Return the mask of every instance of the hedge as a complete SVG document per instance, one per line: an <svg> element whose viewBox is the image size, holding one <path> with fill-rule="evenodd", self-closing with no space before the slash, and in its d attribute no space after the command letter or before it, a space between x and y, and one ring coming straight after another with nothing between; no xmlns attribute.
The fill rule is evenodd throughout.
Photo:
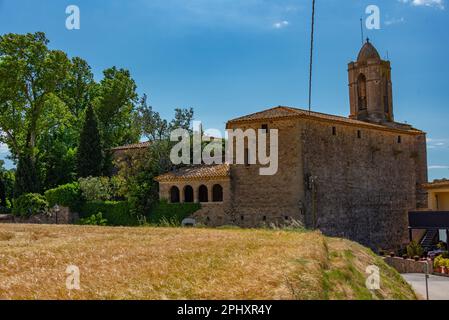
<svg viewBox="0 0 449 320"><path fill-rule="evenodd" d="M182 203L170 204L165 201L161 201L153 208L149 217L149 222L153 224L161 224L164 220L176 224L180 225L184 219L190 216L201 208L201 205L196 203Z"/></svg>
<svg viewBox="0 0 449 320"><path fill-rule="evenodd" d="M14 216L30 217L30 216L46 212L48 208L48 203L44 196L38 194L28 193L30 194L25 194L13 200L13 208L12 212Z"/></svg>
<svg viewBox="0 0 449 320"><path fill-rule="evenodd" d="M114 202L116 201L91 201L89 202L85 202L81 207L80 214L80 218L88 218L99 213L102 213L102 217L107 220L107 224L110 226L135 226L139 225L138 219L130 213L130 207L127 201Z"/></svg>
<svg viewBox="0 0 449 320"><path fill-rule="evenodd" d="M50 207L57 205L68 207L73 211L78 211L80 208L82 202L81 197L81 193L80 188L78 183L72 183L70 184L62 185L56 188L49 190L45 192L45 196L48 202Z"/></svg>

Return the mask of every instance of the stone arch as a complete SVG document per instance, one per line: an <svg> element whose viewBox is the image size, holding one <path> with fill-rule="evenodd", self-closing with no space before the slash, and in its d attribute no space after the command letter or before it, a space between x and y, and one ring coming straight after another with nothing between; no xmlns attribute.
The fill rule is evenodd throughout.
<svg viewBox="0 0 449 320"><path fill-rule="evenodd" d="M199 198L199 202L204 203L209 201L208 193L208 189L205 185L201 185L199 188L198 193Z"/></svg>
<svg viewBox="0 0 449 320"><path fill-rule="evenodd" d="M173 203L179 203L180 201L180 191L178 187L176 186L172 186L170 190L170 202Z"/></svg>
<svg viewBox="0 0 449 320"><path fill-rule="evenodd" d="M213 187L212 192L213 198L213 202L223 202L223 187L219 184L215 184Z"/></svg>
<svg viewBox="0 0 449 320"><path fill-rule="evenodd" d="M188 185L184 187L184 202L187 203L193 203L194 201L194 192L193 188L189 185Z"/></svg>
<svg viewBox="0 0 449 320"><path fill-rule="evenodd" d="M358 110L363 110L367 109L367 95L366 76L362 73L358 76L357 83L358 105Z"/></svg>

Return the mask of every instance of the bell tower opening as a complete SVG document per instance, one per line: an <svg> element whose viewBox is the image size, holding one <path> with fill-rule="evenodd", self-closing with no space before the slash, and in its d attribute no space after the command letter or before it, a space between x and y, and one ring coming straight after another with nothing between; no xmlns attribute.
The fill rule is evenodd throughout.
<svg viewBox="0 0 449 320"><path fill-rule="evenodd" d="M362 47L357 58L357 61L349 63L348 68L351 113L349 118L365 121L379 123L394 121L393 114L392 98L391 69L390 62L382 60L377 50L368 39Z"/></svg>

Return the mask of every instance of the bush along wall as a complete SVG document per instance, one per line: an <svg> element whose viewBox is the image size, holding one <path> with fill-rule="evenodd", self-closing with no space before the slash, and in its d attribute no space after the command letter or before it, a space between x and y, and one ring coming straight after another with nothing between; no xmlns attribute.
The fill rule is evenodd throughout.
<svg viewBox="0 0 449 320"><path fill-rule="evenodd" d="M68 207L73 211L77 212L80 210L82 203L82 198L80 188L78 183L72 183L70 184L62 185L54 189L49 190L45 192L45 196L48 202L50 207L57 205Z"/></svg>
<svg viewBox="0 0 449 320"><path fill-rule="evenodd" d="M161 201L156 205L154 206L149 217L149 222L152 224L163 224L168 223L172 225L181 225L182 221L186 218L190 216L201 208L201 205L197 203L182 203L170 204L166 201Z"/></svg>
<svg viewBox="0 0 449 320"><path fill-rule="evenodd" d="M48 208L48 203L44 196L39 194L29 193L30 194L25 194L19 197L13 201L13 209L12 211L13 215L20 217L30 217L37 214L45 213Z"/></svg>
<svg viewBox="0 0 449 320"><path fill-rule="evenodd" d="M107 220L107 225L112 226L135 226L139 225L139 221L135 216L131 214L130 209L129 203L126 201L114 202L116 201L90 201L85 203L81 206L80 213L80 218L88 218L92 216L97 214L102 213L102 217Z"/></svg>

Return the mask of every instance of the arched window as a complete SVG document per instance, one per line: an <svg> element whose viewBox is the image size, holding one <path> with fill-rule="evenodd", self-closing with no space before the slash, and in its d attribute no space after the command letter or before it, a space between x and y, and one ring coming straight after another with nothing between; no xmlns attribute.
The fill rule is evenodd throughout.
<svg viewBox="0 0 449 320"><path fill-rule="evenodd" d="M358 99L358 106L359 110L363 110L367 109L367 99L366 92L367 94L366 85L366 78L364 74L360 74L357 81Z"/></svg>
<svg viewBox="0 0 449 320"><path fill-rule="evenodd" d="M180 191L178 187L174 186L173 186L170 191L170 202L173 203L179 203L180 201Z"/></svg>
<svg viewBox="0 0 449 320"><path fill-rule="evenodd" d="M199 201L203 203L208 202L208 190L206 186L202 185L199 188Z"/></svg>
<svg viewBox="0 0 449 320"><path fill-rule="evenodd" d="M223 189L221 185L216 184L216 185L213 186L213 202L222 202L223 200Z"/></svg>
<svg viewBox="0 0 449 320"><path fill-rule="evenodd" d="M194 192L192 187L190 186L186 186L184 189L184 202L187 203L193 203L194 201Z"/></svg>

